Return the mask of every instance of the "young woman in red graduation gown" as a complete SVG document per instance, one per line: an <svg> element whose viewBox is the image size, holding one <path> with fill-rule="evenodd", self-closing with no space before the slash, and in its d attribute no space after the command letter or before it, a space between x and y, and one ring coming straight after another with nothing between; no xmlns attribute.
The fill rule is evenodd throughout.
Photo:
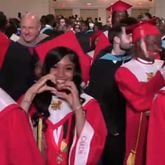
<svg viewBox="0 0 165 165"><path fill-rule="evenodd" d="M104 145L107 132L104 120L98 103L95 99L88 95L84 93L81 88L81 70L79 62L79 58L75 52L67 48L63 47L59 47L52 49L48 52L43 65L43 74L42 78L37 81L25 94L22 100L21 106L28 112L32 101L36 109L32 114L32 121L39 126L41 126L41 118L43 122L43 129L42 127L43 137L46 145L44 153L47 165L55 165L59 164L64 165L70 164L71 165L93 165L97 164L102 152ZM41 140L41 134L39 134L39 147L42 143ZM39 130L42 128L38 128L38 132Z"/></svg>

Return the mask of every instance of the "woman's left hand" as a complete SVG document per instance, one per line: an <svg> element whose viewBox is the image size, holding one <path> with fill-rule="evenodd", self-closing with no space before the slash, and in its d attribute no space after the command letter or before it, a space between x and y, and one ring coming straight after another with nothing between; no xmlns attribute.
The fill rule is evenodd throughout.
<svg viewBox="0 0 165 165"><path fill-rule="evenodd" d="M60 98L64 99L69 103L71 107L73 112L75 113L76 127L77 131L77 135L80 136L82 130L85 122L85 118L84 111L83 111L79 96L79 93L77 88L73 81L69 81L65 82L65 83L61 85L60 90L59 92L59 90L55 91L56 96Z"/></svg>
<svg viewBox="0 0 165 165"><path fill-rule="evenodd" d="M79 95L78 89L77 88L73 81L66 81L62 86L61 84L61 89L55 92L55 93L57 96L58 97L66 100L70 105L73 110L78 107L81 106Z"/></svg>

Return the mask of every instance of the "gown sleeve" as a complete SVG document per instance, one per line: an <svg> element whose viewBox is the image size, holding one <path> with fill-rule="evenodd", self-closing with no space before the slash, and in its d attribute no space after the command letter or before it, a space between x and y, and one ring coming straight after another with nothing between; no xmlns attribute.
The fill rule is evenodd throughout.
<svg viewBox="0 0 165 165"><path fill-rule="evenodd" d="M157 164L159 165L163 165L165 161L164 152L165 154L165 131L164 127L165 121L165 92L162 94L159 93L156 98L153 102L150 115L148 132L147 147L147 161L146 165L153 165Z"/></svg>
<svg viewBox="0 0 165 165"><path fill-rule="evenodd" d="M44 165L44 162L40 153L38 149L32 133L32 131L27 114L16 104L13 104L8 106L1 112L0 113L0 136L1 134L0 141L0 155L1 165L10 165L8 164L17 165L19 164L24 165Z"/></svg>
<svg viewBox="0 0 165 165"><path fill-rule="evenodd" d="M135 76L135 75L126 68L122 67L120 67L117 71L115 75L115 78L117 82L119 88L122 93L126 99L127 103L132 107L132 109L139 111L145 111L149 109L151 105L151 103L155 93L164 85L164 80L159 71L155 74L155 76L151 78L148 82L140 82Z"/></svg>
<svg viewBox="0 0 165 165"><path fill-rule="evenodd" d="M85 111L86 115L86 119L83 130L82 131L79 137L76 136L76 132L75 135L74 140L71 149L70 156L70 160L69 160L71 165L75 165L77 164L82 165L89 164L96 165L98 162L102 153L104 146L107 133L106 125L98 103L96 100L92 99L83 107Z"/></svg>

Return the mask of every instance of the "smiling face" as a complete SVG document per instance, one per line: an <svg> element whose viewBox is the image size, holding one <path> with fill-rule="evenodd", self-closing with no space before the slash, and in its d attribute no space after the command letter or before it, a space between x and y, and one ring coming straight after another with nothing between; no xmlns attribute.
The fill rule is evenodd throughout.
<svg viewBox="0 0 165 165"><path fill-rule="evenodd" d="M81 74L81 69L78 55L72 50L65 47L58 47L50 50L47 54L45 58L42 70L42 76L43 76L50 73L54 75L56 80L56 84L55 86L60 90L61 85L62 85L67 81L73 81L78 89L80 89L80 85L82 81ZM52 86L51 84L50 86Z"/></svg>
<svg viewBox="0 0 165 165"><path fill-rule="evenodd" d="M147 36L139 42L140 44L139 49L137 49L138 56L145 60L149 61L153 61L154 59L158 57L161 51L161 36L159 35L150 35L148 36Z"/></svg>
<svg viewBox="0 0 165 165"><path fill-rule="evenodd" d="M57 89L60 89L63 84L67 81L69 81L73 80L74 72L75 68L73 62L70 60L68 55L65 56L57 63L50 69L50 73L54 75L56 79L56 85Z"/></svg>
<svg viewBox="0 0 165 165"><path fill-rule="evenodd" d="M156 55L160 53L161 49L161 39L160 35L154 36L155 35L151 36L150 36L146 38L147 46L147 50L151 57L155 57Z"/></svg>
<svg viewBox="0 0 165 165"><path fill-rule="evenodd" d="M33 43L31 42L35 41L39 34L41 26L39 20L35 15L31 14L28 14L24 16L21 21L21 36L24 41L28 43Z"/></svg>

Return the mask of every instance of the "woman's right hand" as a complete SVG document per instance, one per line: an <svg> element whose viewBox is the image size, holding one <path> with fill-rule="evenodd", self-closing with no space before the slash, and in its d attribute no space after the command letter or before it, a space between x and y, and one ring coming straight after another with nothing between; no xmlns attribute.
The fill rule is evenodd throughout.
<svg viewBox="0 0 165 165"><path fill-rule="evenodd" d="M49 81L53 82L51 83L55 85L56 84L54 75L52 74L48 74L39 79L36 83L31 86L25 94L26 95L30 95L32 96L31 100L32 99L36 96L34 95L41 93L45 91L52 91L52 92L56 91L55 87L50 86L46 83Z"/></svg>
<svg viewBox="0 0 165 165"><path fill-rule="evenodd" d="M55 87L50 86L46 83L49 81L53 82L51 83L55 85L56 84L55 80L55 76L52 74L48 74L46 75L41 78L27 90L24 96L20 105L24 110L25 108L25 111L28 111L29 107L30 107L31 103L36 95L37 94L41 93L45 91L52 91L50 92L55 93L56 91Z"/></svg>

